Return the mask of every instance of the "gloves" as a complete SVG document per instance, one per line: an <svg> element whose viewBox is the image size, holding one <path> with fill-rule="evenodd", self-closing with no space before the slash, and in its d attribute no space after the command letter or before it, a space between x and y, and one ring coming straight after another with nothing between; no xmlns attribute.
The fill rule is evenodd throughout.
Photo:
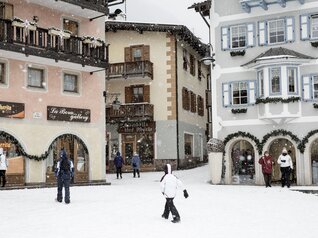
<svg viewBox="0 0 318 238"><path fill-rule="evenodd" d="M189 196L186 189L184 190L183 191L185 199L186 198L190 197Z"/></svg>

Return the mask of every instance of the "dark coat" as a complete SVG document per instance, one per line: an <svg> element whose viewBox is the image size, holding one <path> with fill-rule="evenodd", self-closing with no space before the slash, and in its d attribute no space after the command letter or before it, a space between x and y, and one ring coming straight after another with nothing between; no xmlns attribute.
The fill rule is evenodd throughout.
<svg viewBox="0 0 318 238"><path fill-rule="evenodd" d="M121 168L123 166L124 162L124 161L121 155L120 156L120 152L117 152L117 154L115 158L114 159L114 164L116 167L117 168Z"/></svg>
<svg viewBox="0 0 318 238"><path fill-rule="evenodd" d="M266 174L271 174L272 172L272 166L274 163L272 158L269 154L269 156L263 156L258 160L259 164L261 164L262 168L262 172Z"/></svg>

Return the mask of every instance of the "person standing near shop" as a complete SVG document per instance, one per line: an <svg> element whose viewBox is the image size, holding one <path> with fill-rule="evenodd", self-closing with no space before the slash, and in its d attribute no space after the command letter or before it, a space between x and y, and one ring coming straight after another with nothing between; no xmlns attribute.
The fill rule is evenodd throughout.
<svg viewBox="0 0 318 238"><path fill-rule="evenodd" d="M0 183L2 179L2 187L5 187L6 183L6 171L8 167L8 162L4 153L4 152L3 148L0 148Z"/></svg>
<svg viewBox="0 0 318 238"><path fill-rule="evenodd" d="M124 163L124 161L119 151L116 153L116 157L114 159L114 164L116 168L117 180L119 177L119 175L121 179L122 177L122 167Z"/></svg>
<svg viewBox="0 0 318 238"><path fill-rule="evenodd" d="M267 187L271 187L272 169L272 167L274 163L272 157L270 156L268 151L265 151L264 156L261 157L258 162L260 163L262 167L262 171L264 178L266 188Z"/></svg>
<svg viewBox="0 0 318 238"><path fill-rule="evenodd" d="M286 185L289 189L290 185L290 175L291 171L293 168L293 163L291 158L286 149L287 148L283 148L282 153L279 157L277 161L277 162L280 166L281 174L281 180L282 186L283 188Z"/></svg>
<svg viewBox="0 0 318 238"><path fill-rule="evenodd" d="M136 176L136 172L137 174L139 179L140 175L140 169L141 161L139 156L135 151L133 158L132 156L132 161L133 175L134 179Z"/></svg>
<svg viewBox="0 0 318 238"><path fill-rule="evenodd" d="M70 181L74 174L74 167L72 161L68 159L65 149L61 149L60 154L60 159L57 163L57 168L56 166L55 174L57 177L57 182L58 188L57 199L55 199L59 202L62 202L63 198L63 192L62 194L63 187L64 185L65 192L65 196L64 200L66 204L70 204Z"/></svg>

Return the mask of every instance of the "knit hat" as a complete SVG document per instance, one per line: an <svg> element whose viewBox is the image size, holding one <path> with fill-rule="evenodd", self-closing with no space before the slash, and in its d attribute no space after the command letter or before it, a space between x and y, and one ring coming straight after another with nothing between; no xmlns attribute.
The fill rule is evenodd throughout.
<svg viewBox="0 0 318 238"><path fill-rule="evenodd" d="M282 151L282 153L287 153L287 149L284 147Z"/></svg>

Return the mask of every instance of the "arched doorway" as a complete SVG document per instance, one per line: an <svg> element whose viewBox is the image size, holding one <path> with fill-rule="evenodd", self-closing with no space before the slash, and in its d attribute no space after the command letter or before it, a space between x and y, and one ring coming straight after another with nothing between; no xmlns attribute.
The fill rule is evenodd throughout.
<svg viewBox="0 0 318 238"><path fill-rule="evenodd" d="M311 145L311 151L310 149L311 157L310 155L311 159L312 177L312 183L314 184L318 184L318 139L315 139Z"/></svg>
<svg viewBox="0 0 318 238"><path fill-rule="evenodd" d="M75 183L88 182L89 178L89 157L88 150L86 146L82 140L78 137L74 135L70 134L64 134L55 139L52 143L50 147L51 149L48 156L47 160L46 179L47 177L46 183L55 183L56 179L54 175L54 171L56 167L57 162L59 159L59 152L63 147L66 151L68 158L73 161L74 167L74 175L73 182Z"/></svg>
<svg viewBox="0 0 318 238"><path fill-rule="evenodd" d="M278 163L277 162L278 158L281 154L284 147L287 149L288 153L291 157L293 162L293 169L291 174L290 181L295 184L297 180L296 175L296 154L294 145L287 139L283 138L279 138L277 139L276 139L272 142L271 143L269 147L269 153L272 157L274 162L275 162L273 166L272 179L273 182L277 182L281 181L281 176L280 167Z"/></svg>
<svg viewBox="0 0 318 238"><path fill-rule="evenodd" d="M254 149L252 145L252 144L245 140L240 140L233 145L231 153L232 165L232 183L235 184L255 184L255 158Z"/></svg>
<svg viewBox="0 0 318 238"><path fill-rule="evenodd" d="M7 184L8 186L13 185L24 185L25 183L25 165L24 158L22 155L21 151L22 147L20 143L16 140L16 138L9 134L3 131L0 131L0 147L3 148L5 154L7 159L8 159L9 165L7 171L6 170Z"/></svg>

